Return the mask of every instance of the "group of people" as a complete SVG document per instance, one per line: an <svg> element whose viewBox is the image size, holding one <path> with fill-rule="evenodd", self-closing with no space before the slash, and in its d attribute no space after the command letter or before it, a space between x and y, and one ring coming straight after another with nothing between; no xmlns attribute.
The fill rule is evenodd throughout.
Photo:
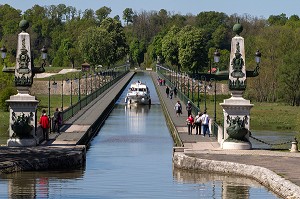
<svg viewBox="0 0 300 199"><path fill-rule="evenodd" d="M165 79L160 79L162 78L158 77L157 80L158 85L161 86L165 86L166 82L165 84Z"/></svg>
<svg viewBox="0 0 300 199"><path fill-rule="evenodd" d="M196 135L201 135L201 130L204 138L206 134L210 137L209 126L209 120L210 120L208 115L205 110L203 113L199 112L198 113L194 118L192 114L189 115L186 121L187 122L188 132L189 135L192 135L192 132L195 127L196 130ZM202 130L201 129L202 126Z"/></svg>
<svg viewBox="0 0 300 199"><path fill-rule="evenodd" d="M42 111L42 114L40 118L39 123L43 131L43 133L44 139L48 141L49 139L50 120L51 119L47 116L46 111L44 108ZM56 133L60 134L60 127L62 123L62 115L61 110L60 112L58 108L57 107L55 113L54 111L53 119L54 121L53 132L58 132Z"/></svg>
<svg viewBox="0 0 300 199"><path fill-rule="evenodd" d="M175 87L172 89L170 89L167 85L166 88L166 92L167 98L168 98L172 99L173 97L173 93L176 99L177 96L177 88Z"/></svg>
<svg viewBox="0 0 300 199"><path fill-rule="evenodd" d="M188 117L186 120L187 125L188 129L188 134L191 135L194 128L195 130L196 128L196 135L200 135L202 131L203 136L207 135L210 136L209 127L209 123L210 119L209 116L205 110L203 113L199 112L198 113L194 118L192 114L192 105L190 101L187 102L186 107ZM180 102L181 101L177 101L174 107L176 114L177 118L178 117L182 114L182 106Z"/></svg>
<svg viewBox="0 0 300 199"><path fill-rule="evenodd" d="M188 103L186 105L186 110L188 114L188 119L187 117L186 122L188 129L188 134L191 135L192 135L193 129L196 129L196 135L201 135L201 132L202 130L203 138L207 133L209 137L210 136L209 131L209 120L210 120L208 115L205 110L203 113L199 112L198 113L194 119L192 112L192 105L190 101L188 101ZM181 102L178 101L176 104ZM177 116L179 116L178 114ZM175 106L176 108L176 105ZM181 112L182 114L182 111ZM176 113L177 115L177 112Z"/></svg>

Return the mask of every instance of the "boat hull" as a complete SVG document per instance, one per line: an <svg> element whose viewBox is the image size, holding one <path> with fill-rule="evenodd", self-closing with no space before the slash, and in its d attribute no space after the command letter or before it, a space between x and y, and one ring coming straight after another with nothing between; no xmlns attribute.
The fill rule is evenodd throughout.
<svg viewBox="0 0 300 199"><path fill-rule="evenodd" d="M130 104L138 104L147 105L151 104L151 98L150 98L147 96L127 96L125 100L125 103Z"/></svg>

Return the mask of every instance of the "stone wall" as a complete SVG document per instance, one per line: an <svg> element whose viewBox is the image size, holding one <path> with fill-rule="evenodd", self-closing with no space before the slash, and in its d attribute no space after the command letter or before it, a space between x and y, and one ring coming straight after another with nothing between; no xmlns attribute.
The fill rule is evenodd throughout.
<svg viewBox="0 0 300 199"><path fill-rule="evenodd" d="M183 169L192 170L207 171L241 176L251 178L257 181L274 192L275 193L284 198L290 199L295 198L300 198L300 188L294 184L287 180L281 177L272 171L268 169L262 167L242 164L230 162L220 161L201 159L193 157L190 157L182 153L175 152L173 156L173 161L174 167Z"/></svg>

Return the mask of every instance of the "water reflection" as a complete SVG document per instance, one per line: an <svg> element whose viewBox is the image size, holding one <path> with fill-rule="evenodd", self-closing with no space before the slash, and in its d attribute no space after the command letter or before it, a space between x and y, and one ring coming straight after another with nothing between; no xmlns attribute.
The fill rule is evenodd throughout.
<svg viewBox="0 0 300 199"><path fill-rule="evenodd" d="M116 198L133 199L156 199L215 198L276 198L276 197L254 182L245 183L244 179L234 177L203 173L190 173L186 171L172 169L172 152L173 142L168 130L157 95L156 95L154 86L148 75L142 74L138 74L132 81L139 79L146 82L149 87L153 104L151 107L145 106L128 108L124 103L124 99L126 91L120 97L119 101L101 129L98 134L93 140L87 154L86 167L81 170L77 170L68 172L24 172L7 175L0 175L0 197L11 198L76 198L99 198L112 199ZM234 194L243 194L241 197Z"/></svg>
<svg viewBox="0 0 300 199"><path fill-rule="evenodd" d="M175 180L182 183L189 183L196 184L195 188L201 191L205 192L205 197L216 199L214 198L230 199L234 198L238 199L257 198L275 198L274 193L270 192L262 193L265 188L256 181L246 178L230 175L219 174L206 172L196 172L192 171L173 168L173 175Z"/></svg>
<svg viewBox="0 0 300 199"><path fill-rule="evenodd" d="M67 180L81 179L84 173L82 168L82 170L67 171L55 171L47 172L49 171L41 172L19 172L0 176L3 181L4 179L7 183L7 188L8 198L48 198L50 193L49 189L54 186L50 184L56 181L62 181L67 182ZM58 192L63 191L61 186L56 186ZM4 188L3 186L2 184L2 188Z"/></svg>

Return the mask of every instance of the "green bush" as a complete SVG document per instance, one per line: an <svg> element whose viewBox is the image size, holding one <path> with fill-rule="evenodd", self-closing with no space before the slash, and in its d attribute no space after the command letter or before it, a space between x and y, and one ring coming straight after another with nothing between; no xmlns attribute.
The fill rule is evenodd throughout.
<svg viewBox="0 0 300 199"><path fill-rule="evenodd" d="M9 99L11 95L15 95L17 92L17 91L15 87L7 87L5 88L4 89L0 91L0 109L3 111L9 111L9 106L7 102L5 101Z"/></svg>

